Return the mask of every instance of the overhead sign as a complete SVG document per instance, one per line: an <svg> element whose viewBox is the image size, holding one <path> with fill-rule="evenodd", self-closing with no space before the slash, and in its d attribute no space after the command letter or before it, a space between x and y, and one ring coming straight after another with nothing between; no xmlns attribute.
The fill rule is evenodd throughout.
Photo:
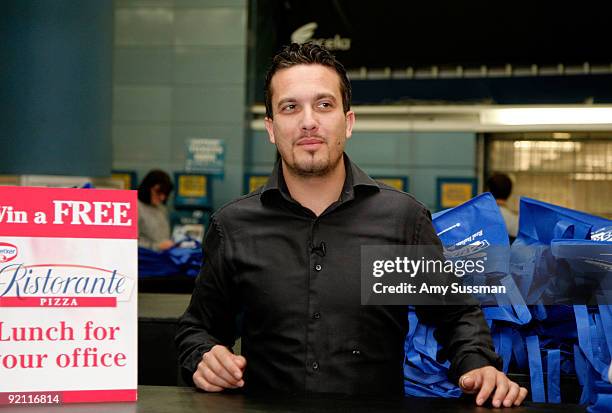
<svg viewBox="0 0 612 413"><path fill-rule="evenodd" d="M0 187L0 405L41 404L116 401L135 401L137 397L137 202L136 191L51 188Z"/></svg>
<svg viewBox="0 0 612 413"><path fill-rule="evenodd" d="M221 139L188 139L186 143L187 148L185 171L190 172L203 173L211 175L223 175L224 171L225 151L225 142Z"/></svg>
<svg viewBox="0 0 612 413"><path fill-rule="evenodd" d="M331 51L340 50L346 51L350 49L351 39L342 37L336 33L333 37L327 38L315 38L315 32L318 27L317 22L310 22L296 29L291 35L291 42L302 44L308 42L314 43L324 47Z"/></svg>
<svg viewBox="0 0 612 413"><path fill-rule="evenodd" d="M351 69L392 68L396 69L451 66L479 67L483 65L502 67L507 64L528 66L532 64L555 66L559 63L580 66L585 62L604 64L609 61L609 48L602 46L583 47L598 38L607 37L607 16L601 7L586 7L582 9L510 8L492 18L484 18L480 11L488 5L483 1L471 2L469 8L462 2L444 0L436 3L381 0L374 2L357 2L350 0L258 0L255 5L257 70L266 70L271 58L281 47L291 42L302 43L309 41L326 47L336 54L345 67ZM527 31L514 27L516 21L538 22L537 29ZM566 32L558 30L558 21L574 21L576 31ZM529 42L540 45L536 52L524 45Z"/></svg>

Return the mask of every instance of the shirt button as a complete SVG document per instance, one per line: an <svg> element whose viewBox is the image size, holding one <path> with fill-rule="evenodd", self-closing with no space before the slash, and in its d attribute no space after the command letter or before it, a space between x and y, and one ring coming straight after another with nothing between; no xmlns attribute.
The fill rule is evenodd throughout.
<svg viewBox="0 0 612 413"><path fill-rule="evenodd" d="M318 370L319 366L317 362L316 361L312 363L312 366L313 370Z"/></svg>
<svg viewBox="0 0 612 413"><path fill-rule="evenodd" d="M322 270L322 266L320 264L316 264L318 265L315 265L315 269L316 271L320 271Z"/></svg>
<svg viewBox="0 0 612 413"><path fill-rule="evenodd" d="M317 320L321 318L321 314L319 312L315 312L313 315L313 319Z"/></svg>

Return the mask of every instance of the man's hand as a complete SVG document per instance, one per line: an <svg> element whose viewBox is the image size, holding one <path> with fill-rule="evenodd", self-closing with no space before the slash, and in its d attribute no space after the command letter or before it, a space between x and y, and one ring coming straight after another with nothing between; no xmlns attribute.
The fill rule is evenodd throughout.
<svg viewBox="0 0 612 413"><path fill-rule="evenodd" d="M225 389L232 389L244 386L243 373L246 366L246 358L232 354L225 346L215 345L211 350L203 354L202 359L198 365L197 369L192 378L195 385L199 388L209 392L219 392Z"/></svg>
<svg viewBox="0 0 612 413"><path fill-rule="evenodd" d="M458 384L464 393L473 394L478 393L476 397L476 405L482 406L495 389L495 392L492 397L492 403L494 407L504 407L518 406L522 403L528 393L527 389L510 380L504 373L491 366L484 367L472 370L461 376Z"/></svg>

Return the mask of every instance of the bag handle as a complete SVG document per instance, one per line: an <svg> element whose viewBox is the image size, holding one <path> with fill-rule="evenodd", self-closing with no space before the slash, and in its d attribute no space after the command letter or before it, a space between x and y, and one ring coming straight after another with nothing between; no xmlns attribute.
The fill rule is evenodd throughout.
<svg viewBox="0 0 612 413"><path fill-rule="evenodd" d="M601 319L603 331L609 354L612 359L612 305L598 305L599 312Z"/></svg>
<svg viewBox="0 0 612 413"><path fill-rule="evenodd" d="M522 336L517 330L512 330L512 342L513 354L519 367L519 368L523 369L527 368L528 362L528 357L525 348Z"/></svg>
<svg viewBox="0 0 612 413"><path fill-rule="evenodd" d="M574 224L568 221L563 220L559 220L556 224L553 231L554 238L559 239L570 239L574 238Z"/></svg>
<svg viewBox="0 0 612 413"><path fill-rule="evenodd" d="M532 397L532 401L537 402L546 402L546 398L543 380L543 372L539 341L538 336L534 335L526 337L526 341L529 363L531 387Z"/></svg>
<svg viewBox="0 0 612 413"><path fill-rule="evenodd" d="M589 238L592 227L592 225L588 225L580 222L563 220L558 220L553 230L553 238L560 239L584 239Z"/></svg>
<svg viewBox="0 0 612 413"><path fill-rule="evenodd" d="M580 400L578 404L586 404L590 402L591 397L593 390L593 378L587 362L582 351L578 345L574 345L574 361L576 374L580 385L582 386L582 391Z"/></svg>
<svg viewBox="0 0 612 413"><path fill-rule="evenodd" d="M603 377L607 377L608 366L595 356L593 349L593 342L592 337L597 335L597 326L595 325L591 326L590 319L586 305L574 305L574 310L576 321L578 340L578 344L584 355L593 368ZM591 330L595 330L595 334L592 335Z"/></svg>
<svg viewBox="0 0 612 413"><path fill-rule="evenodd" d="M547 351L547 395L549 403L561 403L560 384L560 349L553 349Z"/></svg>

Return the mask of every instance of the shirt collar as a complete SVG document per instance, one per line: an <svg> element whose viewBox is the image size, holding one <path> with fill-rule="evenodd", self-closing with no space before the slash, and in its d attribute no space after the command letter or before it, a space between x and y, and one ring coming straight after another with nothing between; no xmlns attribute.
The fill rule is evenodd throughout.
<svg viewBox="0 0 612 413"><path fill-rule="evenodd" d="M346 153L343 154L346 171L346 175L340 199L342 202L354 199L355 193L364 190L380 190L379 184L370 177L354 163L350 159ZM280 194L287 199L291 199L288 189L284 180L283 175L280 157L275 166L267 182L262 188L260 194L260 198L263 202L274 194Z"/></svg>

